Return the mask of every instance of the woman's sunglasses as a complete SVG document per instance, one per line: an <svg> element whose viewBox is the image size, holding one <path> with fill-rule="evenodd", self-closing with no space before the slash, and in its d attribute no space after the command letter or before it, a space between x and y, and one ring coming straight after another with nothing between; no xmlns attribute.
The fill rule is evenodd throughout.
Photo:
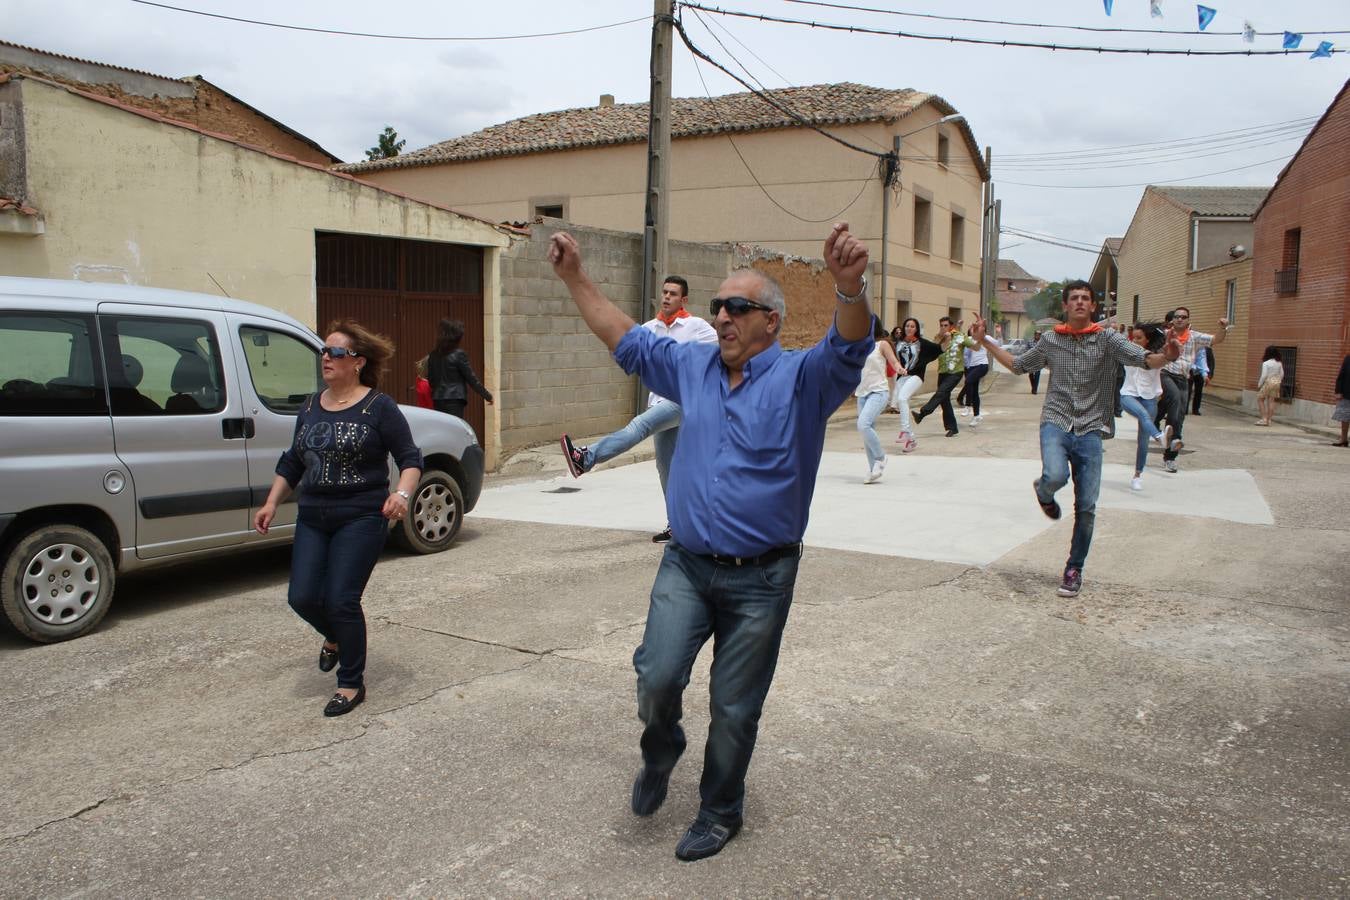
<svg viewBox="0 0 1350 900"><path fill-rule="evenodd" d="M712 316L716 317L724 307L731 316L741 316L753 309L770 313L774 312L775 308L742 297L735 296L726 298L715 298L711 301L710 308Z"/></svg>
<svg viewBox="0 0 1350 900"><path fill-rule="evenodd" d="M321 354L328 356L333 359L341 359L349 356L355 357L360 355L354 351L347 348L336 346L324 346L321 350Z"/></svg>

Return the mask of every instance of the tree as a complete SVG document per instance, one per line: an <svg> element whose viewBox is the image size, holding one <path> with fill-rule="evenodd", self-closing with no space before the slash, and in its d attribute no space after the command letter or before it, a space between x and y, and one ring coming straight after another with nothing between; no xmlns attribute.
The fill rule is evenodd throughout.
<svg viewBox="0 0 1350 900"><path fill-rule="evenodd" d="M1062 299L1063 285L1071 279L1067 277L1059 281L1049 283L1036 294L1025 302L1024 308L1027 315L1033 322L1041 319L1050 318L1064 319L1064 313Z"/></svg>
<svg viewBox="0 0 1350 900"><path fill-rule="evenodd" d="M365 151L368 160L374 160L392 158L398 156L402 148L406 144L406 140L399 140L396 131L390 126L385 126L384 130L377 138L377 145Z"/></svg>

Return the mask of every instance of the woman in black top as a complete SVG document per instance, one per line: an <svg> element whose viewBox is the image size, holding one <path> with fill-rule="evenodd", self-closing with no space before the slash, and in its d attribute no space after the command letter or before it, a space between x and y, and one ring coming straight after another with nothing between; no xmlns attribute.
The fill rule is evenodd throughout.
<svg viewBox="0 0 1350 900"><path fill-rule="evenodd" d="M1334 386L1334 397L1337 403L1332 412L1332 420L1338 422L1340 427L1340 440L1333 446L1345 447L1350 446L1350 354L1344 359Z"/></svg>
<svg viewBox="0 0 1350 900"><path fill-rule="evenodd" d="M902 452L911 452L918 446L913 434L909 399L922 385L927 364L941 355L942 349L939 345L921 337L921 325L916 318L905 318L901 326L902 336L895 348L897 356L903 367L897 375L893 395L892 404L901 414L900 432L896 441L902 445Z"/></svg>
<svg viewBox="0 0 1350 900"><path fill-rule="evenodd" d="M462 322L443 318L439 324L439 337L435 347L428 356L428 377L432 390L433 404L438 411L462 418L467 404L467 387L471 387L482 396L487 404L493 404L493 398L474 372L467 354L459 345L465 331Z"/></svg>
<svg viewBox="0 0 1350 900"><path fill-rule="evenodd" d="M388 521L403 519L420 478L423 462L406 420L393 399L377 390L380 365L393 354L393 343L348 319L333 324L322 352L322 375L327 390L312 396L298 414L293 444L281 455L268 499L255 515L255 530L266 535L280 502L293 490L300 489L289 593L290 606L325 638L319 654L319 669L326 672L338 665L337 692L324 708L324 716L342 716L365 699L366 627L360 598L388 535ZM391 453L401 473L396 488L390 493L388 459Z"/></svg>

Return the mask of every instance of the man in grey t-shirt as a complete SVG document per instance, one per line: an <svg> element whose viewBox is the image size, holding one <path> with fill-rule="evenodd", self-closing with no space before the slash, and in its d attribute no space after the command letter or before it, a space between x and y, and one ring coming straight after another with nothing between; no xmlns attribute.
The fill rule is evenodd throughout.
<svg viewBox="0 0 1350 900"><path fill-rule="evenodd" d="M1095 525L1095 508L1100 488L1103 439L1114 435L1115 371L1117 364L1158 369L1179 356L1181 348L1171 334L1163 353L1148 353L1119 333L1092 322L1096 307L1094 291L1086 281L1072 281L1064 286L1065 321L1016 358L987 336L984 320L978 318L971 334L1001 363L1017 375L1050 367L1050 376L1040 424L1040 444L1043 472L1033 485L1040 508L1051 519L1060 519L1061 510L1053 495L1069 481L1071 471L1075 494L1075 520L1069 556L1058 593L1062 596L1076 596L1080 590L1082 573Z"/></svg>

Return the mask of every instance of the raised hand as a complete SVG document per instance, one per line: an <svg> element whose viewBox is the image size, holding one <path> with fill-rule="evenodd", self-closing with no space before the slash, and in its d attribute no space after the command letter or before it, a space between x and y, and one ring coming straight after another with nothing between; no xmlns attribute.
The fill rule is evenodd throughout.
<svg viewBox="0 0 1350 900"><path fill-rule="evenodd" d="M977 314L973 325L972 326L971 337L978 343L982 344L987 332L987 325L984 319Z"/></svg>
<svg viewBox="0 0 1350 900"><path fill-rule="evenodd" d="M565 281L576 276L581 273L581 255L579 245L571 235L563 231L556 233L551 237L547 257L557 276Z"/></svg>
<svg viewBox="0 0 1350 900"><path fill-rule="evenodd" d="M869 262L869 251L865 243L850 233L848 223L842 222L835 224L824 245L824 258L839 290L848 295L855 295L862 289L863 277Z"/></svg>

